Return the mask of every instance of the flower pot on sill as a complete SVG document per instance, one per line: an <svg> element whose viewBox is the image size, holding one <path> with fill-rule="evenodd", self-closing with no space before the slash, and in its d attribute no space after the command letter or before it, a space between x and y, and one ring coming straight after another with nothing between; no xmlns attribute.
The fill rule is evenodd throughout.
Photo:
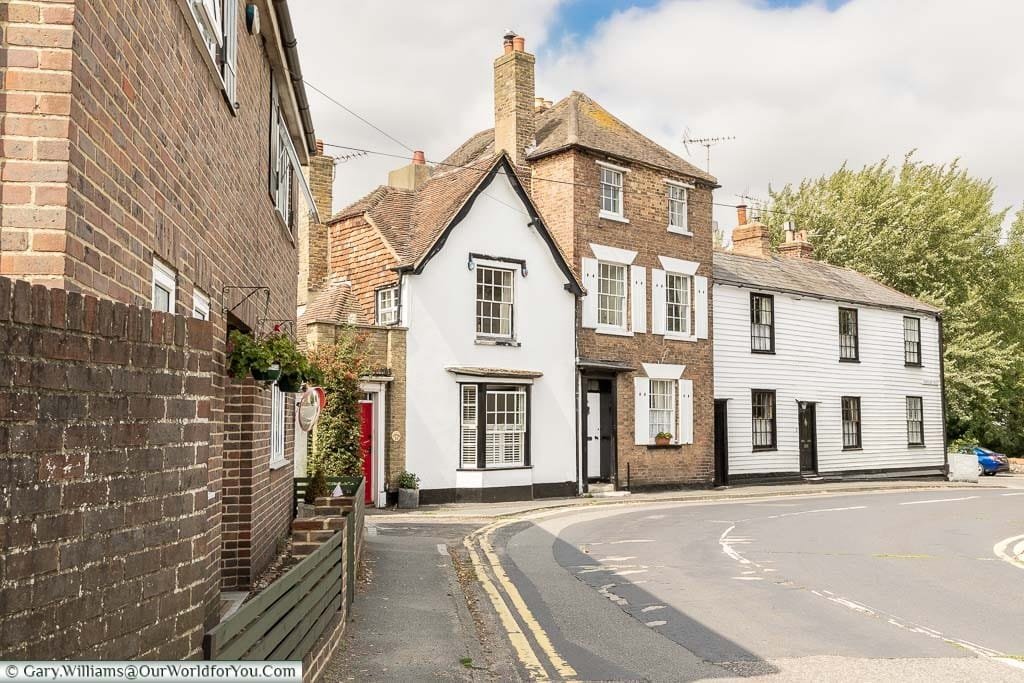
<svg viewBox="0 0 1024 683"><path fill-rule="evenodd" d="M419 502L419 489L413 489L399 488L399 494L398 507L401 509L413 509L418 508Z"/></svg>
<svg viewBox="0 0 1024 683"><path fill-rule="evenodd" d="M655 445L660 446L666 446L670 445L670 438L666 437L655 437Z"/></svg>
<svg viewBox="0 0 1024 683"><path fill-rule="evenodd" d="M295 393L300 391L302 387L302 377L296 373L281 373L277 381L278 387L280 391L288 393Z"/></svg>
<svg viewBox="0 0 1024 683"><path fill-rule="evenodd" d="M278 379L281 375L281 369L279 364L272 364L267 368L262 370L254 367L250 370L252 376L256 381L272 382Z"/></svg>

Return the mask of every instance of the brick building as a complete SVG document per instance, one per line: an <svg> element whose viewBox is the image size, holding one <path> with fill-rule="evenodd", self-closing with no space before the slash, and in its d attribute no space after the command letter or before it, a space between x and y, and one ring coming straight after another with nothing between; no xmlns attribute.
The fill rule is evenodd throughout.
<svg viewBox="0 0 1024 683"><path fill-rule="evenodd" d="M204 580L201 595L188 603L201 606L208 625L217 621L219 589L244 590L273 557L278 539L289 532L291 404L275 387L228 378L224 370L228 330L235 329L261 334L296 317L297 226L306 206L315 207L301 168L316 149L287 3L267 0L159 0L127 6L119 0L30 0L5 3L0 11L5 71L0 106L3 118L0 275L138 310L162 311L175 318L209 319L212 328L209 402L202 405L211 434L201 451L205 494L187 502L203 512L203 539L189 549L201 556ZM88 651L82 646L53 651L72 657ZM143 655L145 650L128 648L121 655Z"/></svg>
<svg viewBox="0 0 1024 683"><path fill-rule="evenodd" d="M324 263L349 302L349 315L364 325L405 325L402 274L410 262L407 253L412 234L425 222L449 219L443 177L455 184L459 172L482 174L496 153L507 153L540 216L585 288L573 329L549 330L552 339L574 336L577 350L575 419L566 419L562 428L577 433L576 490L594 487L634 488L711 483L713 476L713 367L711 329L712 194L717 180L627 126L583 93L574 92L555 104L536 96L534 82L535 60L520 37L509 33L494 66L494 127L476 134L436 166L428 166L419 152L410 165L392 172L387 183L333 216L318 243L310 241L309 258ZM400 471L408 458L409 445L390 455L387 471ZM656 443L659 432L669 434L667 445ZM398 431L388 446L409 436Z"/></svg>

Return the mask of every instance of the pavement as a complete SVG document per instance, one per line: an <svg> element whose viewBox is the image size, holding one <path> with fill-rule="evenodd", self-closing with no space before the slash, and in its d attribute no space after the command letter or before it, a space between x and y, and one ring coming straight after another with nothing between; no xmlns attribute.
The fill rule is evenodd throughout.
<svg viewBox="0 0 1024 683"><path fill-rule="evenodd" d="M967 485L935 481L877 481L738 487L712 490L663 492L608 499L574 498L502 504L429 506L412 511L367 511L367 578L357 595L344 645L327 669L327 681L528 680L680 680L867 681L1024 680L1024 671L1007 663L1024 654L1020 616L1022 570L1024 529L1024 477L1002 476ZM914 498L951 499L948 503L899 505ZM1000 533L1008 540L1001 559L991 552Z"/></svg>

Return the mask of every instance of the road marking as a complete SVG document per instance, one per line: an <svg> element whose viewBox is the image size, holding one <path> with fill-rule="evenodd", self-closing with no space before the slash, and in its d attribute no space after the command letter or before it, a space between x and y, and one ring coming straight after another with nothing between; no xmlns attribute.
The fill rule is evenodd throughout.
<svg viewBox="0 0 1024 683"><path fill-rule="evenodd" d="M667 608L665 605L651 605L641 609L641 612L645 613L659 610Z"/></svg>
<svg viewBox="0 0 1024 683"><path fill-rule="evenodd" d="M645 622L645 626L652 627L662 626L666 624L667 622L663 620L657 620L655 621Z"/></svg>
<svg viewBox="0 0 1024 683"><path fill-rule="evenodd" d="M446 557L449 555L446 544L442 543L438 543L436 547L439 554Z"/></svg>
<svg viewBox="0 0 1024 683"><path fill-rule="evenodd" d="M593 558L599 562L616 562L625 561L629 560L636 559L636 556L611 556L613 557L599 558Z"/></svg>
<svg viewBox="0 0 1024 683"><path fill-rule="evenodd" d="M491 543L491 536L497 529L518 522L518 518L493 523L481 528L466 537L464 544L471 552L478 579L483 584L501 618L502 624L512 641L517 654L533 679L547 680L547 674L536 653L512 616L513 609L559 677L564 680L577 677L577 672L555 650L547 634L533 615L516 587L507 575ZM508 605L484 569L484 564L476 555L474 543L478 546L497 582L512 606Z"/></svg>
<svg viewBox="0 0 1024 683"><path fill-rule="evenodd" d="M999 495L1003 496L1024 496L1024 492L1020 492L1016 493L1003 493Z"/></svg>
<svg viewBox="0 0 1024 683"><path fill-rule="evenodd" d="M626 540L622 540L614 541L610 542L610 544L616 544L639 543L645 543L654 542L653 539L630 539Z"/></svg>
<svg viewBox="0 0 1024 683"><path fill-rule="evenodd" d="M658 514L656 515L651 515L644 517L644 519L648 519L657 520L663 519L667 516L662 514Z"/></svg>
<svg viewBox="0 0 1024 683"><path fill-rule="evenodd" d="M645 569L632 569L628 570L615 571L613 574L615 576L623 576L640 573L645 573L649 570Z"/></svg>
<svg viewBox="0 0 1024 683"><path fill-rule="evenodd" d="M731 578L735 580L750 581L762 581L764 577L750 576L735 576Z"/></svg>
<svg viewBox="0 0 1024 683"><path fill-rule="evenodd" d="M948 502L954 502L975 499L980 496L967 496L967 497L925 500L917 501L912 501L899 503L899 505L911 505L924 504Z"/></svg>
<svg viewBox="0 0 1024 683"><path fill-rule="evenodd" d="M613 583L611 584L605 584L598 589L599 594L600 594L607 598L614 603L621 606L630 604L626 599L611 592L611 589L617 585Z"/></svg>
<svg viewBox="0 0 1024 683"><path fill-rule="evenodd" d="M993 546L993 552L998 558L1020 569L1024 569L1024 535L1004 539ZM1011 544L1015 547L1010 548Z"/></svg>

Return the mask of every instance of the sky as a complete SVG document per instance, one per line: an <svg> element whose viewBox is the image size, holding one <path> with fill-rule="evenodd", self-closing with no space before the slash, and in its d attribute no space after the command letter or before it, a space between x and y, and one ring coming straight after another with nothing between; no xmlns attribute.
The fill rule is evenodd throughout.
<svg viewBox="0 0 1024 683"><path fill-rule="evenodd" d="M527 50L537 55L536 95L557 101L574 89L587 93L617 117L675 153L705 168L704 147L682 145L683 137L736 137L711 148L711 171L721 182L714 201L730 206L743 196L766 198L768 189L831 173L844 163L856 168L888 157L896 162L913 149L917 160L942 163L956 159L974 175L996 183L996 208L1020 209L1024 202L1024 59L1019 47L1024 1L976 0L968 6L960 0L524 0L498 3L475 0L396 0L389 2L290 0L305 80L395 138L386 137L317 92L308 91L317 136L327 143L375 151L337 163L334 211L387 181L387 171L405 164L410 148L424 151L428 160L440 160L473 133L493 126L492 64L508 28L525 37ZM715 218L727 233L735 223L735 209L716 205ZM328 153L345 156L346 150L328 145Z"/></svg>

